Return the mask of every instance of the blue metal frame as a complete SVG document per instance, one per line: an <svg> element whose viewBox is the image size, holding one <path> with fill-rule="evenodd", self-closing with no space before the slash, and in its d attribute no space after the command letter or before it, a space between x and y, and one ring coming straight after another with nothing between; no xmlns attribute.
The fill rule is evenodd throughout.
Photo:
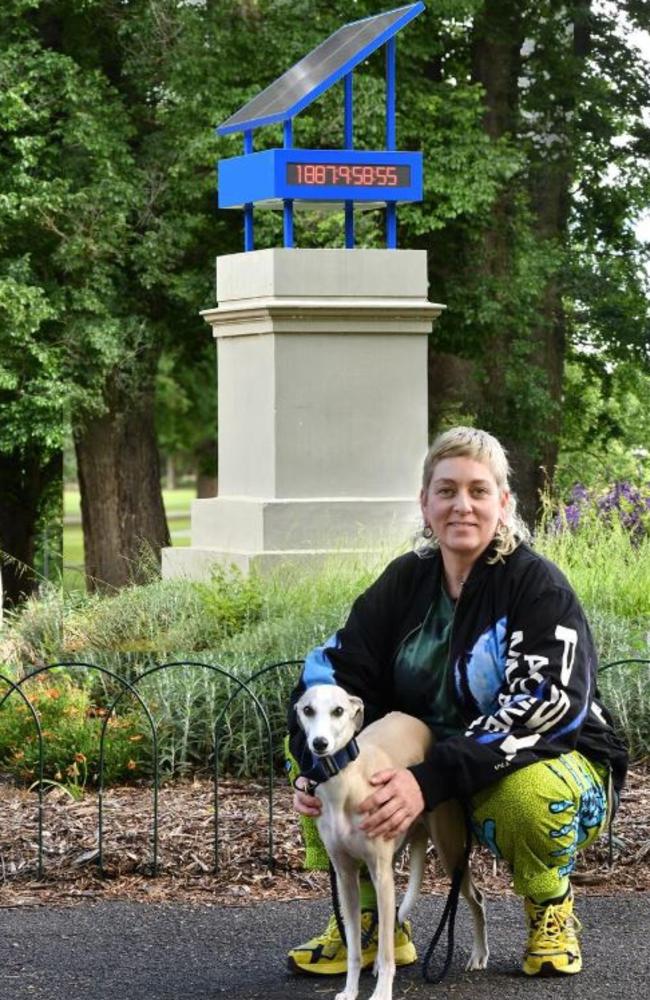
<svg viewBox="0 0 650 1000"><path fill-rule="evenodd" d="M386 148L393 151L396 147L396 40L393 36L386 45ZM397 245L397 227L396 204L392 202L387 202L386 211L386 244L388 249L395 249Z"/></svg>
<svg viewBox="0 0 650 1000"><path fill-rule="evenodd" d="M407 24L425 9L425 3L420 0L405 9L404 15L357 53L311 91L288 108L281 112L229 126L224 123L217 128L217 133L221 135L244 131L279 122L292 118L348 74L395 35ZM353 23L360 23L373 18L365 18Z"/></svg>
<svg viewBox="0 0 650 1000"><path fill-rule="evenodd" d="M244 203L244 243L245 251L252 251L254 248L254 244L253 199ZM244 154L247 159L253 157L253 140L252 131L246 131L244 134Z"/></svg>
<svg viewBox="0 0 650 1000"><path fill-rule="evenodd" d="M344 145L346 149L353 150L354 121L353 116L353 75L350 71L344 78ZM346 249L354 248L355 237L354 232L354 200L345 200L345 245Z"/></svg>
<svg viewBox="0 0 650 1000"><path fill-rule="evenodd" d="M384 13L400 17L302 97L276 113L231 124L223 123L216 131L222 135L237 132L244 132L244 156L221 160L218 165L219 208L244 208L244 247L247 252L254 249L253 205L283 207L284 247L294 248L294 202L343 202L345 215L345 248L353 248L355 243L354 202L386 203L386 246L393 250L397 245L397 202L421 201L423 194L422 154L396 151L396 34L425 9L425 2L419 1ZM353 69L384 44L386 49L386 151L354 151ZM342 78L344 82L344 150L294 150L292 118ZM371 187L350 184L346 187L342 185L290 184L286 178L287 163L307 163L365 165L403 165L411 167L409 186L378 185ZM253 153L253 128L282 121L284 128L284 148L268 150L257 154ZM374 15L346 25L360 25L382 15ZM245 104L229 121L248 108ZM302 79L310 79L306 68Z"/></svg>
<svg viewBox="0 0 650 1000"><path fill-rule="evenodd" d="M284 247L289 248L294 248L293 211L293 199L285 199L283 207L283 225ZM292 121L290 120L284 122L284 149L290 149L293 145L293 134Z"/></svg>
<svg viewBox="0 0 650 1000"><path fill-rule="evenodd" d="M264 150L253 154L219 161L219 208L239 208L255 202L258 207L270 202L277 204L288 199L297 200L344 202L349 199L358 202L405 202L421 200L423 189L423 157L422 152L349 150L314 150L292 148ZM365 188L354 186L289 184L285 179L286 165L291 162L366 165L370 164L407 166L411 167L411 184L407 187L374 186Z"/></svg>

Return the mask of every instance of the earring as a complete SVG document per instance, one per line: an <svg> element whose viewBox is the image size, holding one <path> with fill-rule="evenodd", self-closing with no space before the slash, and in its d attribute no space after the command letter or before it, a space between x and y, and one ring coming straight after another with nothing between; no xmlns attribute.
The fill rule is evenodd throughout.
<svg viewBox="0 0 650 1000"><path fill-rule="evenodd" d="M429 539L433 538L433 531L431 527L426 523L422 532L424 538Z"/></svg>

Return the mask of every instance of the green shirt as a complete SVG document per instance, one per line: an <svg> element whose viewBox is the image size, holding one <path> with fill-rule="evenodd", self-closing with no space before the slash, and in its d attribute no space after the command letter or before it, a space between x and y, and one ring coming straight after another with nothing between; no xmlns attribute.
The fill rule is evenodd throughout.
<svg viewBox="0 0 650 1000"><path fill-rule="evenodd" d="M464 731L468 727L458 709L454 694L453 669L449 662L449 649L455 609L455 604L443 586L437 600L432 604L421 627L406 637L397 652L394 667L394 683L396 695L396 708L415 716L425 722L439 739Z"/></svg>

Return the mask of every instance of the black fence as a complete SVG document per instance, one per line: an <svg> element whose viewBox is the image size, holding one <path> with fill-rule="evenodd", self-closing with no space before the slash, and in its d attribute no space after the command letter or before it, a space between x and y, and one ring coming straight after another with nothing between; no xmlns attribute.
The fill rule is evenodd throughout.
<svg viewBox="0 0 650 1000"><path fill-rule="evenodd" d="M76 661L61 661L41 667L15 681L0 673L0 683L8 688L0 698L0 711L11 695L21 699L30 713L35 729L38 748L37 778L35 783L37 790L37 856L38 878L43 877L43 838L46 782L44 776L44 737L38 713L22 687L36 677L46 672L64 669L71 671L95 671L117 684L121 690L112 700L103 714L100 736L97 794L98 798L98 850L97 863L100 873L104 873L103 855L104 833L104 781L106 741L109 723L125 694L130 693L141 708L150 730L153 763L152 786L151 790L153 809L150 870L155 876L159 868L159 802L160 774L157 731L152 714L137 686L153 674L174 669L209 671L233 685L235 689L221 709L215 721L213 743L214 829L214 871L219 872L219 814L220 744L224 722L235 700L246 696L258 715L265 735L266 749L266 780L268 811L268 864L271 871L275 865L273 833L274 807L274 742L270 720L264 705L254 690L256 681L272 671L301 667L302 660L289 660L266 664L243 679L219 665L197 661L184 660L153 665L129 680L101 665Z"/></svg>
<svg viewBox="0 0 650 1000"><path fill-rule="evenodd" d="M288 660L266 664L243 679L221 666L205 662L184 660L154 665L129 680L100 665L74 661L62 661L43 666L15 681L0 673L0 683L8 688L0 698L0 711L11 695L21 699L29 712L35 728L38 746L37 786L38 878L43 877L43 835L45 806L44 753L44 738L38 712L23 690L25 684L44 672L63 669L71 671L95 671L108 677L120 687L120 692L112 700L103 716L100 736L98 776L98 850L97 863L100 873L104 873L103 858L104 824L104 786L105 752L108 724L125 694L130 693L141 708L150 729L153 763L152 786L151 790L153 807L151 872L155 875L159 869L158 849L159 837L159 801L160 775L156 726L151 712L137 686L154 674L172 669L199 670L209 671L233 685L236 689L224 704L215 721L213 742L214 834L213 854L215 872L219 872L219 803L220 757L219 750L224 722L235 700L241 697L247 697L258 715L265 735L266 749L266 780L268 811L268 864L271 871L275 865L273 836L274 804L274 742L271 723L265 707L255 691L255 682L272 671L301 667L301 660ZM632 665L650 665L650 659L631 658L612 662L601 666L601 672L616 667ZM610 864L613 862L610 837Z"/></svg>

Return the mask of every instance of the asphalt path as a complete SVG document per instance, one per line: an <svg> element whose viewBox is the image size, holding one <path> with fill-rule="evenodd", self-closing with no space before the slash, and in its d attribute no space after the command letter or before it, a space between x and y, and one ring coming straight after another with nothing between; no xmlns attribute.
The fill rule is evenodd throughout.
<svg viewBox="0 0 650 1000"><path fill-rule="evenodd" d="M333 1000L343 978L291 976L285 968L285 950L321 929L329 913L327 902L264 903L239 907L135 903L120 901L86 902L70 907L43 906L0 909L0 1000L214 1000L225 997L237 1000ZM462 968L469 951L470 934L464 906L459 911L456 952L452 969L442 985L432 986L422 980L420 965L397 971L393 1000L433 1000L436 996L461 1000L510 1000L514 998L537 1000L647 1000L650 972L650 893L612 897L580 897L577 908L584 927L582 938L585 969L580 975L560 979L530 980L518 970L524 934L521 904L515 899L490 900L488 913L491 956L488 971L467 974ZM429 896L419 900L414 916L416 945L423 955L442 908L442 898ZM374 987L371 974L362 975L359 999L368 1000Z"/></svg>

